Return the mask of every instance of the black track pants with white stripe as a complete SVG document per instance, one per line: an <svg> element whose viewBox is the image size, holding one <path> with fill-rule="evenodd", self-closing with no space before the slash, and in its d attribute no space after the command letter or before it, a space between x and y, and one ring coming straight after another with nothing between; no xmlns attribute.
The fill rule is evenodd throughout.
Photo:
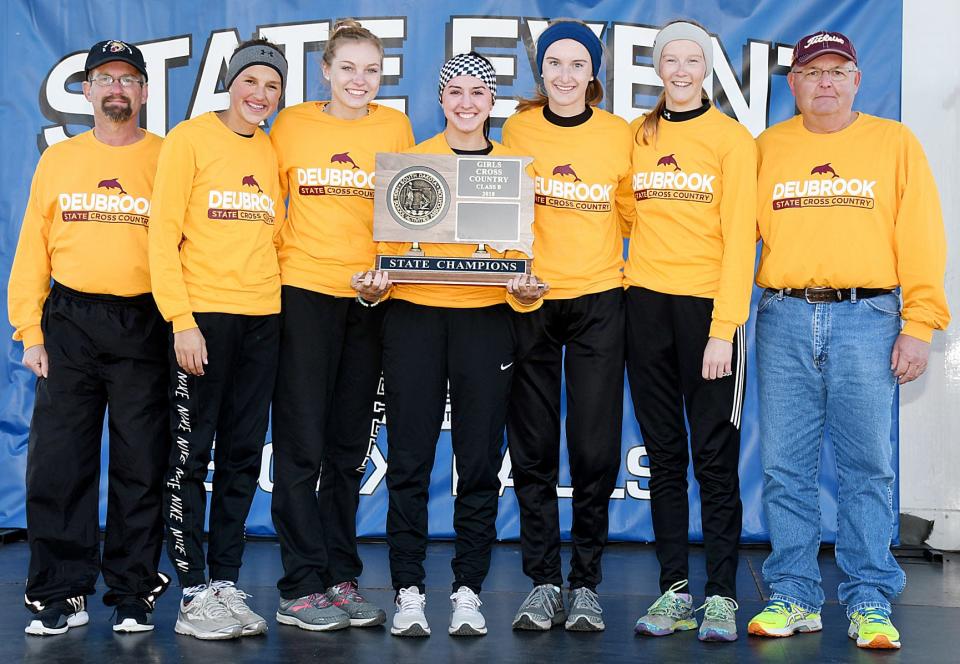
<svg viewBox="0 0 960 664"><path fill-rule="evenodd" d="M26 512L30 558L26 595L34 607L70 597L92 594L101 569L109 591L103 599L112 605L129 596L146 596L158 585L157 568L162 547L161 488L170 442L167 415L166 326L149 294L129 297L80 293L55 283L44 305L42 326L49 363L48 379L38 378L29 441L26 475ZM108 507L102 560L99 541L98 502L104 408L108 407L109 447Z"/></svg>
<svg viewBox="0 0 960 664"><path fill-rule="evenodd" d="M209 360L202 376L190 376L177 366L171 342L170 355L170 422L173 440L165 486L163 515L167 528L167 550L182 587L198 585L207 581L202 544L206 506L205 482L215 436L216 442L209 524L208 562L210 579L237 582L244 544L244 525L256 490L277 367L279 342L279 315L254 316L220 313L196 313L195 319L205 339Z"/></svg>
<svg viewBox="0 0 960 664"><path fill-rule="evenodd" d="M651 509L657 555L661 566L660 587L663 593L674 583L688 578L688 434L684 419L684 404L690 428L689 443L695 476L700 486L701 513L707 572L706 594L736 598L736 574L742 518L738 471L740 439L739 427L745 379L743 327L738 328L733 339L732 376L709 381L702 378L703 352L708 339L713 307L713 299L664 294L632 286L626 290L627 336L627 368L633 402L650 464Z"/></svg>

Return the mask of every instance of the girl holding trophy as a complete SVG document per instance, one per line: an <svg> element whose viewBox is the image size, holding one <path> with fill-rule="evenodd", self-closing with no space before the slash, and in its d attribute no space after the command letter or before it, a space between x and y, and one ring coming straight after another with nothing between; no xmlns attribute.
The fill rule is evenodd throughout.
<svg viewBox="0 0 960 664"><path fill-rule="evenodd" d="M491 547L495 539L504 425L515 357L514 313L536 310L547 287L530 274L513 277L505 288L488 286L391 283L387 272L368 271L355 276L353 283L360 299L371 306L388 296L393 300L384 320L383 339L389 461L386 479L389 492L387 527L391 572L397 598L391 633L400 636L427 636L431 631L424 614L424 560L427 542L427 509L430 475L444 414L448 383L452 410L451 434L458 478L453 520L456 533L450 635L481 635L487 633L479 595L490 564ZM452 57L440 70L439 99L447 123L444 131L412 148L411 153L505 156L514 152L488 138L489 117L496 95L496 74L490 62L473 52ZM428 256L471 257L477 245L429 243L420 247ZM411 243L381 243L381 253L402 254L411 248ZM493 258L513 258L517 252L507 251L507 256L488 248Z"/></svg>

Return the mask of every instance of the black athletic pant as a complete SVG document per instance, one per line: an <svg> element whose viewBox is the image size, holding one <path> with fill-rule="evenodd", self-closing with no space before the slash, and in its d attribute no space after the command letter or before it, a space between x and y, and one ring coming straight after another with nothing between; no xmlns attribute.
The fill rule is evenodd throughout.
<svg viewBox="0 0 960 664"><path fill-rule="evenodd" d="M706 594L736 598L736 574L742 518L738 471L740 435L739 428L745 379L743 327L738 328L733 339L732 376L711 380L702 379L703 352L708 339L713 307L713 299L664 294L633 286L626 291L627 315L627 365L632 397L650 465L651 508L657 555L661 566L660 587L663 593L674 583L688 578L688 433L684 421L684 409L690 425L689 444L692 452L694 473L699 484L707 573Z"/></svg>
<svg viewBox="0 0 960 664"><path fill-rule="evenodd" d="M256 490L276 373L279 339L279 315L254 316L220 313L195 313L194 317L205 339L209 361L202 376L190 376L177 365L171 336L169 356L171 377L169 419L173 440L165 486L163 515L167 526L167 550L183 588L207 582L202 544L206 507L205 481L215 436L216 443L207 555L210 579L237 582L244 544L245 522Z"/></svg>
<svg viewBox="0 0 960 664"><path fill-rule="evenodd" d="M622 289L616 289L564 300L546 300L539 311L517 317L518 353L507 428L515 491L519 503L524 573L537 585L546 584L562 585L557 488L560 446L561 376L565 371L566 389L566 438L573 492L572 555L569 587L595 589L602 579L601 556L608 537L608 507L620 467L624 356L623 343L624 322Z"/></svg>
<svg viewBox="0 0 960 664"><path fill-rule="evenodd" d="M376 394L381 372L381 332L383 313L391 303L365 308L353 298L336 297L285 285L282 290L280 360L272 411L274 482L272 500L272 515L280 543L284 575L277 584L282 597L288 600L323 591L333 584L356 579L363 570L357 550L356 521L360 485L370 444Z"/></svg>
<svg viewBox="0 0 960 664"><path fill-rule="evenodd" d="M150 294L133 297L84 294L55 283L44 305L41 328L49 361L49 378L38 378L29 441L26 476L26 510L30 559L26 593L28 601L46 604L73 596L93 594L101 568L109 590L103 601L113 605L127 597L149 594L158 584L157 567L162 546L161 489L170 443L167 416L166 328ZM100 554L98 509L102 430L105 408L109 405L109 453L107 521L102 560Z"/></svg>
<svg viewBox="0 0 960 664"><path fill-rule="evenodd" d="M395 589L417 585L424 592L424 562L428 535L428 500L430 477L444 413L448 380L452 410L451 435L458 476L454 506L455 554L452 563L455 590L465 585L478 594L489 569L492 544L496 537L496 519L500 484L498 474L503 459L503 432L514 359L515 342L512 315L507 305L464 309L422 306L403 301L393 301L384 321L384 371L389 458L386 478L389 494L387 529L392 580Z"/></svg>

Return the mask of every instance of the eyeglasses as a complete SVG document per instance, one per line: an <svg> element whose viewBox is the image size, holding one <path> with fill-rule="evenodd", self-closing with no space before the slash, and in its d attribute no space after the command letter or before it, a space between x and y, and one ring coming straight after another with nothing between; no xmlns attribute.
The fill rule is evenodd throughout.
<svg viewBox="0 0 960 664"><path fill-rule="evenodd" d="M811 68L807 69L792 70L792 73L809 82L819 82L825 74L829 75L831 81L837 83L845 81L850 73L858 72L858 68L843 68L825 69Z"/></svg>
<svg viewBox="0 0 960 664"><path fill-rule="evenodd" d="M138 84L143 86L143 80L136 76L132 75L123 75L118 78L108 74L100 74L90 78L89 81L101 87L108 87L113 85L115 81L119 81L120 85L124 88L128 88Z"/></svg>

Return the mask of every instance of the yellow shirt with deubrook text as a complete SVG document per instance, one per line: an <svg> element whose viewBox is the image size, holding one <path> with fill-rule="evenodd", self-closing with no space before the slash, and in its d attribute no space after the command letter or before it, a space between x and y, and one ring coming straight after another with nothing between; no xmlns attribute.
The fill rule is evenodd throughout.
<svg viewBox="0 0 960 664"><path fill-rule="evenodd" d="M756 145L746 128L713 107L701 116L676 123L660 118L656 138L643 143L643 116L630 124L634 136L632 186L637 213L624 272L624 285L641 287L662 293L710 298L714 302L709 336L731 341L738 326L748 319L756 250Z"/></svg>
<svg viewBox="0 0 960 664"><path fill-rule="evenodd" d="M25 349L44 342L40 326L43 305L49 292L51 279L76 291L123 296L132 296L151 292L148 264L148 233L155 172L162 139L144 130L142 140L125 146L111 146L100 142L91 130L47 148L41 156L34 175L10 276L8 292L8 314L15 331L12 338L23 341Z"/></svg>
<svg viewBox="0 0 960 664"><path fill-rule="evenodd" d="M193 312L210 312L255 315L274 314L280 312L280 279L275 240L284 219L284 205L280 193L276 155L267 135L258 128L250 138L234 133L212 111L181 123L165 138L158 164L149 237L150 269L154 296L163 317L172 323L174 332L196 327Z"/></svg>
<svg viewBox="0 0 960 664"><path fill-rule="evenodd" d="M623 226L631 227L635 214L630 179L632 138L628 124L621 118L598 108L593 108L591 118L575 127L558 126L545 119L542 108L535 108L511 116L503 126L503 143L513 154L534 156L532 167L535 173L535 203L533 272L552 288L543 296L547 299L567 299L621 287L623 282Z"/></svg>
<svg viewBox="0 0 960 664"><path fill-rule="evenodd" d="M898 122L859 113L857 120L841 131L822 135L806 130L800 115L769 128L758 137L758 224L763 243L757 285L774 289L815 287L850 288L902 288L904 333L929 342L934 329L945 329L950 319L944 289L946 243L938 191L922 148L910 129Z"/></svg>
<svg viewBox="0 0 960 664"><path fill-rule="evenodd" d="M402 113L387 106L370 103L368 115L355 120L343 120L323 112L325 102L307 102L281 110L271 130L270 137L278 157L282 198L289 198L287 220L280 235L279 258L282 284L340 297L355 297L350 281L353 274L369 269L375 253L373 237L373 199L375 179L375 153L380 152L401 152L414 144L410 120Z"/></svg>

